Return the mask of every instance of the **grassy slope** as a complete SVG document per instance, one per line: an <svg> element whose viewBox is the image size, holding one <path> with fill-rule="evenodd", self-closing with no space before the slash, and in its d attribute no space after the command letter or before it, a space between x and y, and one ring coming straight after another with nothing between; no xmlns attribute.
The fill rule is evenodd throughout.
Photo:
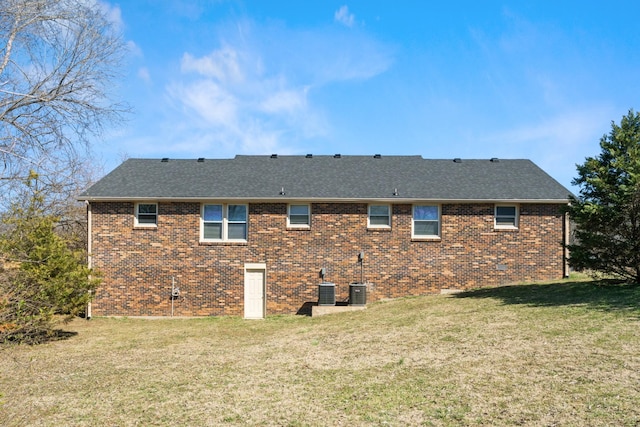
<svg viewBox="0 0 640 427"><path fill-rule="evenodd" d="M527 285L479 290L453 296L435 296L397 300L371 305L367 310L321 317L279 316L256 322L230 318L156 320L110 319L76 320L66 328L74 334L67 339L33 347L19 346L0 350L0 425L132 426L137 425L536 425L601 425L634 426L640 424L640 287L604 287L592 282L565 282L557 284Z"/></svg>

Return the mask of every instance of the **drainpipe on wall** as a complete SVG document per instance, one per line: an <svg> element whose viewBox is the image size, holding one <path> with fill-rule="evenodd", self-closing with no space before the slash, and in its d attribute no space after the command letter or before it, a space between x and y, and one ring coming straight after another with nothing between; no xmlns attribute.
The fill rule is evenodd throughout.
<svg viewBox="0 0 640 427"><path fill-rule="evenodd" d="M570 254L567 246L570 242L570 232L571 234L570 225L570 220L569 213L565 212L564 216L563 251L564 261L563 259L564 271L564 277L568 278L570 274L569 257Z"/></svg>
<svg viewBox="0 0 640 427"><path fill-rule="evenodd" d="M90 270L92 267L92 211L90 202L87 200L85 202L87 206L87 265ZM87 291L89 292L89 300L87 304L86 314L86 318L88 321L91 317L91 291ZM88 278L91 279L91 276Z"/></svg>

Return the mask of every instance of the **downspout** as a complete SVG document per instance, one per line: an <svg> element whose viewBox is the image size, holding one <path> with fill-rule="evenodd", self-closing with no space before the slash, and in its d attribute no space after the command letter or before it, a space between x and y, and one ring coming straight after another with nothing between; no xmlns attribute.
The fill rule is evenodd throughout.
<svg viewBox="0 0 640 427"><path fill-rule="evenodd" d="M90 202L88 200L85 202L87 206L87 265L90 270L92 267L92 210ZM87 291L89 292L89 301L87 302L86 317L87 320L91 319L91 291ZM91 276L88 277L91 279Z"/></svg>
<svg viewBox="0 0 640 427"><path fill-rule="evenodd" d="M567 278L570 276L569 255L569 250L568 246L570 241L570 220L569 213L565 211L564 216L564 221L563 244L563 261L564 277Z"/></svg>

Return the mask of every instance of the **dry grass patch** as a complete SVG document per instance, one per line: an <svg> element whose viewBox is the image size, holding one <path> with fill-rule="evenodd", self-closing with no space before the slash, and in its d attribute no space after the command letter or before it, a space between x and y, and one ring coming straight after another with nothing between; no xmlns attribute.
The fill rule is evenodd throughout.
<svg viewBox="0 0 640 427"><path fill-rule="evenodd" d="M321 317L275 316L259 322L228 318L150 320L105 318L75 321L66 329L78 335L39 346L17 346L0 350L0 425L148 426L155 425L255 425L276 426L369 425L603 425L634 426L640 424L640 287L600 286L595 282L565 282L561 283L485 289L456 295L404 299L371 305L368 310Z"/></svg>

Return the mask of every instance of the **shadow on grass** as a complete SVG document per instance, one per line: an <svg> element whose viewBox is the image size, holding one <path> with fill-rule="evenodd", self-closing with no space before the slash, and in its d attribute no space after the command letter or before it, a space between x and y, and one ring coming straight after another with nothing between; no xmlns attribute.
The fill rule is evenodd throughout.
<svg viewBox="0 0 640 427"><path fill-rule="evenodd" d="M78 332L74 331L67 331L59 329L53 331L53 334L49 337L49 341L56 341L65 340L69 339L78 335Z"/></svg>
<svg viewBox="0 0 640 427"><path fill-rule="evenodd" d="M0 348L2 348L18 344L35 345L45 344L49 342L60 341L69 339L78 335L78 332L72 331L67 331L60 329L55 329L55 330L32 333L25 335L16 334L14 335L10 334L2 335L0 333Z"/></svg>
<svg viewBox="0 0 640 427"><path fill-rule="evenodd" d="M640 317L640 285L621 284L604 280L600 281L574 281L558 282L550 284L527 284L478 289L467 291L453 295L457 298L488 298L502 300L504 304L517 304L546 307L561 306L582 306L603 311L622 311Z"/></svg>

